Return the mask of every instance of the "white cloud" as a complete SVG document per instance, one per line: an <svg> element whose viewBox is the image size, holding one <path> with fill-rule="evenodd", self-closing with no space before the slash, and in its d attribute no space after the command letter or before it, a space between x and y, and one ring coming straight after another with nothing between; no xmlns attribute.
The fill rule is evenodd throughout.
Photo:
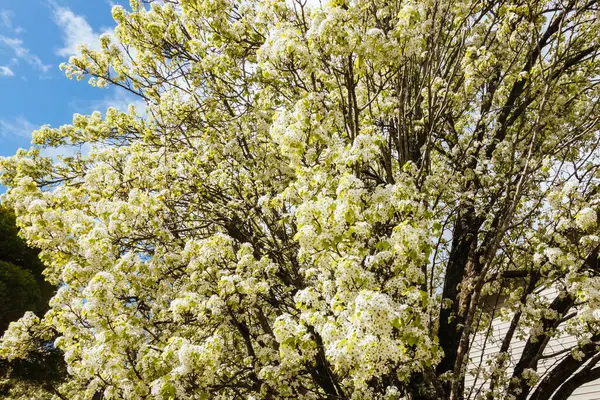
<svg viewBox="0 0 600 400"><path fill-rule="evenodd" d="M22 46L23 42L21 39L15 38L11 38L4 36L0 36L0 41L12 49L17 57L22 58L28 55L30 51Z"/></svg>
<svg viewBox="0 0 600 400"><path fill-rule="evenodd" d="M0 26L11 28L12 26L12 22L13 12L9 10L0 10Z"/></svg>
<svg viewBox="0 0 600 400"><path fill-rule="evenodd" d="M92 147L89 143L85 143L80 146L70 146L66 145L55 147L48 147L44 148L40 151L40 155L46 157L51 157L57 162L58 156L67 157L72 157L79 153L83 155L88 155Z"/></svg>
<svg viewBox="0 0 600 400"><path fill-rule="evenodd" d="M14 15L14 13L10 10L2 9L4 10L0 10L0 27L6 28L15 32L13 33L19 34L26 31L21 26L17 26L15 27L12 22Z"/></svg>
<svg viewBox="0 0 600 400"><path fill-rule="evenodd" d="M100 111L103 115L110 106L122 112L127 112L130 104L134 105L138 114L141 116L145 116L146 104L143 99L128 92L120 88L113 87L110 94L107 94L103 99L95 100L77 100L70 102L70 105L74 111L83 114L90 114L95 111Z"/></svg>
<svg viewBox="0 0 600 400"><path fill-rule="evenodd" d="M14 76L14 72L7 66L0 66L0 77L10 77Z"/></svg>
<svg viewBox="0 0 600 400"><path fill-rule="evenodd" d="M115 88L111 96L107 96L101 101L96 102L93 104L93 108L105 113L107 108L112 107L122 112L127 112L130 104L134 105L138 114L145 112L146 105L145 101L139 97L124 91L124 90Z"/></svg>
<svg viewBox="0 0 600 400"><path fill-rule="evenodd" d="M97 50L100 48L98 37L102 34L94 31L94 30L83 16L75 14L69 8L54 6L54 22L61 28L64 42L63 47L56 52L60 56L68 57L79 53L77 49L79 45L83 44L87 45L90 49ZM106 30L104 33L110 32L110 30Z"/></svg>
<svg viewBox="0 0 600 400"><path fill-rule="evenodd" d="M4 36L0 36L0 42L11 49L14 53L17 59L20 59L35 67L43 72L47 72L51 67L51 65L47 65L43 63L41 59L37 56L31 53L28 49L23 46L23 40L16 38L12 38Z"/></svg>
<svg viewBox="0 0 600 400"><path fill-rule="evenodd" d="M32 123L23 117L18 115L14 120L10 121L6 120L0 120L0 137L15 137L26 138L30 139L33 131L40 127Z"/></svg>

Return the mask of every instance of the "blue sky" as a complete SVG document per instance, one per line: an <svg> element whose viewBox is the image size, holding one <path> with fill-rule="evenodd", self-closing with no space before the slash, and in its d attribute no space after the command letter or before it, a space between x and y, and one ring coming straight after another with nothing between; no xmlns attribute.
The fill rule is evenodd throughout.
<svg viewBox="0 0 600 400"><path fill-rule="evenodd" d="M67 61L70 55L75 54L78 43L85 43L92 47L97 46L97 36L115 26L110 13L113 3L127 5L129 1L91 0L0 0L0 156L13 155L19 147L28 148L32 131L45 124L59 126L71 122L73 113L88 114L95 110L104 112L109 105L126 110L126 104L132 100L128 95L114 88L99 89L88 85L86 81L70 81L59 69L60 63Z"/></svg>

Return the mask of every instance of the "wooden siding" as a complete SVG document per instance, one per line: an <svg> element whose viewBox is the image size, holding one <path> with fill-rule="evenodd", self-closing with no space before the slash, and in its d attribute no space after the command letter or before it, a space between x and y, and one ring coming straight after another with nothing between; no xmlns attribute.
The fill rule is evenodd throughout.
<svg viewBox="0 0 600 400"><path fill-rule="evenodd" d="M468 400L482 398L476 394L483 392L487 387L487 383L482 385L482 377L476 378L476 370L478 365L487 366L486 361L491 360L494 354L498 353L503 339L510 325L510 321L503 321L496 317L493 323L493 327L492 332L488 335L485 333L479 333L475 336L470 353L470 362L465 382L466 391L465 399ZM575 391L569 399L576 400L600 400L600 380L596 380L580 387ZM576 344L575 336L563 335L561 337L551 340L544 352L544 355L554 354L562 350L570 348ZM512 373L512 369L522 353L527 339L526 337L522 339L515 337L509 348L509 353L511 356L508 373ZM545 371L549 369L565 355L544 359L539 362L538 372L542 375ZM556 297L556 291L550 288L542 293L550 298Z"/></svg>

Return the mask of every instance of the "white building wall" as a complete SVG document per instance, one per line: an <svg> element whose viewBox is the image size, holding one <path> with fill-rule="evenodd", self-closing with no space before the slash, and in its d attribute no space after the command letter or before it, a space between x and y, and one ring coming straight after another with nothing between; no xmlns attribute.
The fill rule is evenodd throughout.
<svg viewBox="0 0 600 400"><path fill-rule="evenodd" d="M487 338L487 342L485 342L486 332L477 334L471 347L470 358L470 363L465 381L466 393L465 398L470 400L482 398L476 394L483 392L487 385L482 385L484 380L481 376L476 380L476 369L480 362L483 367L487 366L486 361L491 360L494 354L498 353L502 342L510 325L510 321L503 321L496 317L493 323L493 329ZM581 386L575 391L569 399L576 400L600 400L600 379ZM575 337L566 335L551 340L544 351L544 355L554 354L564 349L571 349L576 343ZM512 369L520 357L526 344L527 338L521 339L515 335L509 349L511 356L510 366L508 372L512 374ZM563 354L553 358L540 360L538 370L541 376L565 355ZM556 290L550 289L543 293L550 298L556 297ZM472 390L470 396L468 396L470 390Z"/></svg>

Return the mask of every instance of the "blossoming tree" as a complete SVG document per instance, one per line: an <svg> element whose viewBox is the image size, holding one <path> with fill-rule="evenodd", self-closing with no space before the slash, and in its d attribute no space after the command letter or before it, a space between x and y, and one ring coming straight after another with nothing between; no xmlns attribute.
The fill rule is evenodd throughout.
<svg viewBox="0 0 600 400"><path fill-rule="evenodd" d="M527 399L565 399L577 386L600 377L600 268L599 263L600 145L600 7L597 0L331 0L318 5L299 0L167 0L143 3L132 0L130 10L114 6L115 34L100 37L100 50L85 48L62 67L70 78L87 79L96 86L116 85L139 97L146 106L74 116L72 124L34 131L32 148L1 161L6 203L14 209L24 237L42 250L48 281L60 287L44 317L29 314L11 326L1 342L1 355L11 359L25 356L35 338L52 337L65 355L70 377L54 398L83 399ZM510 323L495 356L483 363L469 355L475 337L489 337L498 318ZM576 344L557 356L552 368L540 369L549 341L564 334L576 336ZM91 148L57 160L42 156L43 147ZM517 338L527 341L522 352L513 357L508 349ZM475 372L481 389L474 393L464 379ZM552 287L556 296L541 295Z"/></svg>

